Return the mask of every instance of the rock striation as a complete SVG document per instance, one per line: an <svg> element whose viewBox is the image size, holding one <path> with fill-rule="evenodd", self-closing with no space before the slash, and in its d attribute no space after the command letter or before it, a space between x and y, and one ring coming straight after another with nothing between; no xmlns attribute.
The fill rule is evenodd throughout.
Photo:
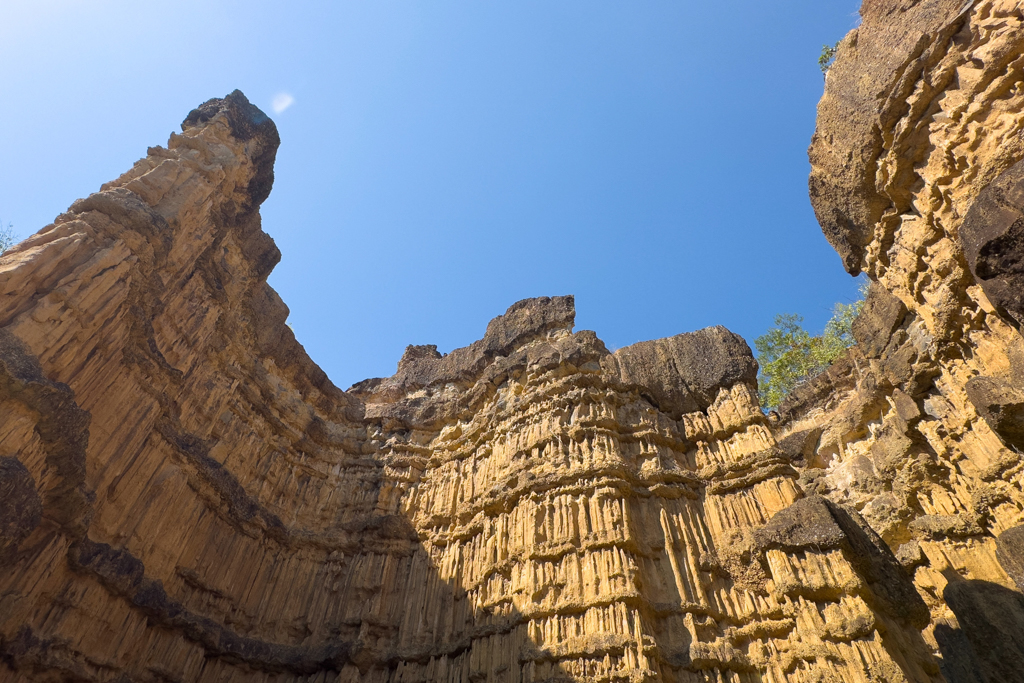
<svg viewBox="0 0 1024 683"><path fill-rule="evenodd" d="M1024 620L1020 592L1024 511L1021 449L1024 445L1024 344L1021 336L1024 186L1024 137L1024 14L1019 3L1002 0L940 1L863 3L861 26L842 40L834 67L829 70L811 148L811 199L822 227L851 273L865 272L872 281L865 311L854 328L858 343L847 356L782 406L774 431L778 439L801 446L801 484L837 503L855 507L897 555L932 614L923 635L949 681L1024 681Z"/></svg>
<svg viewBox="0 0 1024 683"><path fill-rule="evenodd" d="M766 418L757 403L756 364L744 340L720 326L609 351L592 331L574 331L574 300L569 296L522 300L489 323L481 340L442 356L434 346L409 346L392 377L366 380L343 392L310 360L285 323L288 310L265 281L281 255L260 226L259 206L271 190L278 137L274 124L237 91L190 112L179 134L0 259L0 681L293 681L503 683L562 680L701 683L884 681L1020 681L1024 670L1024 346L1020 290L1024 252L1024 144L1024 17L1015 3L871 0L828 73L811 152L811 198L826 234L851 272L866 272L873 282L850 352Z"/></svg>

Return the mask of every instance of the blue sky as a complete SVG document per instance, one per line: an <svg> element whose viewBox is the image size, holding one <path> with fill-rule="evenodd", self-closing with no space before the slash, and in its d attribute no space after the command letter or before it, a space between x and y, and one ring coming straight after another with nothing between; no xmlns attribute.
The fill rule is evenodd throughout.
<svg viewBox="0 0 1024 683"><path fill-rule="evenodd" d="M753 342L781 311L800 313L814 332L822 328L834 303L856 299L857 285L820 233L807 197L807 149L824 81L816 63L822 44L835 42L856 25L856 1L694 2L462 1L265 2L76 0L5 0L0 5L0 85L4 115L0 133L0 216L22 237L38 230L73 202L126 170L150 145L163 144L193 106L238 88L276 120L282 139L273 194L263 207L264 229L276 239L284 258L269 280L291 308L290 323L311 356L343 388L365 377L391 375L405 345L434 343L444 352L480 338L488 320L522 297L576 294L577 329L594 329L611 349L721 323Z"/></svg>

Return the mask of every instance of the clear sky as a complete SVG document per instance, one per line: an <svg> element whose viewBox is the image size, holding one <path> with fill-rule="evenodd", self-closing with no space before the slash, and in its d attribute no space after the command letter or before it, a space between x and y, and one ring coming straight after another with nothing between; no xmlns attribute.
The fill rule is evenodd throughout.
<svg viewBox="0 0 1024 683"><path fill-rule="evenodd" d="M823 80L816 61L824 43L834 43L857 24L857 2L846 0L747 1L373 0L350 2L175 0L1 0L0 5L0 215L23 238L130 166L150 145L163 144L193 107L238 88L276 121L282 137L273 192L263 208L263 225L284 254L270 281L291 308L290 324L310 354L341 388L366 377L391 375L406 345L435 343L443 353L481 337L488 320L522 297L576 294L577 329L594 329L611 349L721 323L753 342L781 311L802 314L812 332L822 329L834 302L856 299L856 285L820 232L807 199L807 152Z"/></svg>

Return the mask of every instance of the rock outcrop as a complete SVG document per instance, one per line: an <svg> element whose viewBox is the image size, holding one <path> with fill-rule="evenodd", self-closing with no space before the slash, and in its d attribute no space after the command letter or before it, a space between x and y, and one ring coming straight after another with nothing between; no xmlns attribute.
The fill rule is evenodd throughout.
<svg viewBox="0 0 1024 683"><path fill-rule="evenodd" d="M1021 336L1024 250L1024 170L1024 137L1024 17L1020 3L1000 0L940 0L920 2L864 2L861 26L845 38L827 78L811 149L811 199L824 230L851 273L865 271L872 281L865 312L853 328L859 343L824 375L800 389L783 408L773 432L782 441L804 434L814 437L799 468L804 487L857 510L897 554L932 613L923 635L949 681L1024 681L1023 615L1017 578L1024 563L1020 542L1024 507L1021 449L1024 445L1024 341Z"/></svg>
<svg viewBox="0 0 1024 683"><path fill-rule="evenodd" d="M1022 285L1024 18L1014 3L874 0L862 8L863 24L844 40L826 82L812 154L811 195L822 226L850 269L874 280L849 353L766 418L757 403L756 364L745 341L720 326L610 351L592 331L575 331L572 296L524 300L490 322L481 341L442 356L434 346L410 346L390 378L369 379L341 392L310 359L285 325L287 309L265 281L280 255L260 226L259 205L270 193L278 137L274 124L238 92L195 109L170 141L0 259L0 681L556 681L1013 681L1024 671L1024 459L1024 357Z"/></svg>

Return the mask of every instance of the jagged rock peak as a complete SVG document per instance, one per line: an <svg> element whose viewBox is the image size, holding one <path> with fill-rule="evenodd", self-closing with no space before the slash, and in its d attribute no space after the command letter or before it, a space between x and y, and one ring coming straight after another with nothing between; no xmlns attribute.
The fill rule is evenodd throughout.
<svg viewBox="0 0 1024 683"><path fill-rule="evenodd" d="M267 115L249 101L241 91L237 89L224 98L211 99L190 112L180 126L183 132L209 125L213 122L224 122L234 138L246 144L246 149L256 170L248 186L249 206L253 208L259 206L269 195L272 189L274 177L274 165L280 138L275 124Z"/></svg>
<svg viewBox="0 0 1024 683"><path fill-rule="evenodd" d="M482 339L442 356L434 345L408 346L393 377L368 379L354 385L348 391L371 405L370 415L397 420L409 426L464 411L499 385L522 372L563 365L597 371L608 382L632 387L654 406L677 420L685 413L706 411L722 390L737 384L756 386L757 365L747 344L737 335L720 326L632 345L610 353L593 331L573 332L575 312L573 296L529 298L513 304L504 314L491 320ZM454 393L444 387L458 387Z"/></svg>
<svg viewBox="0 0 1024 683"><path fill-rule="evenodd" d="M391 384L400 384L410 390L434 384L468 380L494 359L507 356L532 341L546 338L562 333L571 333L575 317L574 296L565 296L532 298L519 301L510 306L505 313L492 319L488 324L483 338L467 347L460 348L442 356L434 345L408 346L399 362L397 372L391 379ZM349 391L359 394L368 394L383 381L382 377L357 382Z"/></svg>

